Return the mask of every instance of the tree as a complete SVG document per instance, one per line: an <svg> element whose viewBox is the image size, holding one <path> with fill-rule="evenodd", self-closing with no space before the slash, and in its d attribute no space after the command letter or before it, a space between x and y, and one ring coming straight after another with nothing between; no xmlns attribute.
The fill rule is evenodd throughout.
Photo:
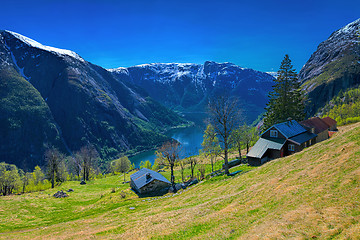
<svg viewBox="0 0 360 240"><path fill-rule="evenodd" d="M37 185L43 181L45 177L45 175L39 166L36 166L33 173L34 184L35 186Z"/></svg>
<svg viewBox="0 0 360 240"><path fill-rule="evenodd" d="M194 173L195 167L197 164L197 158L193 156L189 156L191 157L188 157L188 163L190 164L191 174L191 178L195 177L194 176Z"/></svg>
<svg viewBox="0 0 360 240"><path fill-rule="evenodd" d="M216 158L220 153L221 150L218 138L217 139L216 133L213 126L210 124L208 124L206 130L204 131L203 140L202 144L201 144L203 149L202 150L205 156L206 157L210 157L212 172L214 171L214 165Z"/></svg>
<svg viewBox="0 0 360 240"><path fill-rule="evenodd" d="M172 140L163 144L158 150L158 154L159 162L163 165L170 167L171 171L171 181L173 187L175 184L175 179L173 169L175 165L179 160L179 155L181 151L180 143L174 140Z"/></svg>
<svg viewBox="0 0 360 240"><path fill-rule="evenodd" d="M241 150L244 143L244 134L243 129L241 126L233 131L231 136L231 140L230 140L232 144L236 149L238 152L240 161L242 159Z"/></svg>
<svg viewBox="0 0 360 240"><path fill-rule="evenodd" d="M126 181L125 178L125 173L130 170L131 166L132 165L130 160L129 160L127 156L123 156L118 159L112 162L112 168L114 172L119 172L124 174L124 182Z"/></svg>
<svg viewBox="0 0 360 240"><path fill-rule="evenodd" d="M60 153L58 149L54 148L51 148L46 151L44 155L45 161L47 164L47 176L50 181L51 181L51 188L54 188L56 180L57 181L58 180L62 181L61 176L62 175L61 170L63 170L61 165L63 164L64 156L62 153Z"/></svg>
<svg viewBox="0 0 360 240"><path fill-rule="evenodd" d="M241 113L240 109L236 100L229 98L225 96L221 96L213 99L209 102L208 108L209 106L209 116L210 116L209 120L210 124L212 124L221 144L222 149L224 154L223 159L224 157L225 174L229 174L228 157L228 153L231 144L230 137L233 131L239 124Z"/></svg>
<svg viewBox="0 0 360 240"><path fill-rule="evenodd" d="M67 159L67 160L69 167L71 173L77 176L78 179L80 179L80 176L82 171L82 167L81 156L76 155L79 153L76 153L75 156L69 156Z"/></svg>
<svg viewBox="0 0 360 240"><path fill-rule="evenodd" d="M77 160L80 164L84 182L89 180L89 178L91 170L97 168L97 161L99 157L99 155L94 146L93 146L89 144L87 145L82 147L76 154Z"/></svg>
<svg viewBox="0 0 360 240"><path fill-rule="evenodd" d="M246 153L250 152L249 151L250 146L252 143L252 142L257 140L258 138L258 131L256 127L252 127L248 126L246 124L242 126L243 138L244 143L246 146Z"/></svg>
<svg viewBox="0 0 360 240"><path fill-rule="evenodd" d="M0 163L0 193L4 196L12 194L14 190L18 188L21 184L21 181L17 167L15 165L3 163Z"/></svg>
<svg viewBox="0 0 360 240"><path fill-rule="evenodd" d="M18 172L22 173L20 174L22 185L22 193L24 193L26 188L29 184L31 179L32 179L32 174L29 172L25 172L22 170Z"/></svg>
<svg viewBox="0 0 360 240"><path fill-rule="evenodd" d="M152 167L152 170L156 171L160 169L160 167L159 163L157 159L156 158Z"/></svg>
<svg viewBox="0 0 360 240"><path fill-rule="evenodd" d="M205 164L200 164L198 168L199 175L197 176L199 176L198 179L200 180L204 179L205 175L206 168Z"/></svg>
<svg viewBox="0 0 360 240"><path fill-rule="evenodd" d="M244 124L236 129L231 136L231 140L232 144L237 150L239 154L239 158L241 159L241 150L245 145L246 147L246 153L250 152L249 151L250 145L251 145L253 141L257 139L257 131L256 127L251 127L246 124Z"/></svg>
<svg viewBox="0 0 360 240"><path fill-rule="evenodd" d="M299 121L303 120L305 116L304 109L304 96L301 90L297 75L291 63L290 57L286 54L281 64L278 72L278 76L275 80L275 84L272 91L269 94L269 101L265 109L266 111L264 121L264 128L266 129L270 127L275 124L286 121L290 118Z"/></svg>
<svg viewBox="0 0 360 240"><path fill-rule="evenodd" d="M142 161L140 163L140 169L144 168L151 169L152 168L151 164L149 160L144 161L146 162Z"/></svg>
<svg viewBox="0 0 360 240"><path fill-rule="evenodd" d="M180 170L182 178L182 182L186 181L185 180L184 177L184 173L187 163L188 162L184 159L183 159L178 162L180 167Z"/></svg>

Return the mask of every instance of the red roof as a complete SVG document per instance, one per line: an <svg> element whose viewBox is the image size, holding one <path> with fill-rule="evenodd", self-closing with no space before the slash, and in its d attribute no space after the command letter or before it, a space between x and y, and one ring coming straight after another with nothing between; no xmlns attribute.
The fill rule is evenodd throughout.
<svg viewBox="0 0 360 240"><path fill-rule="evenodd" d="M313 118L305 120L299 123L302 125L306 128L310 128L309 129L313 128L315 129L314 133L317 134L318 134L328 129L329 127L326 122L325 122L321 119L318 117L313 117Z"/></svg>
<svg viewBox="0 0 360 240"><path fill-rule="evenodd" d="M326 123L328 126L329 127L335 126L337 123L335 120L329 117L326 117L321 120Z"/></svg>

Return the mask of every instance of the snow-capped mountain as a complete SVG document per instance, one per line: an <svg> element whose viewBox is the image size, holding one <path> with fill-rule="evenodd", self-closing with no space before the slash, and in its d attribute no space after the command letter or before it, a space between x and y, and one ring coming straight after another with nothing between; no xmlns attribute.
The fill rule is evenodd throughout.
<svg viewBox="0 0 360 240"><path fill-rule="evenodd" d="M242 102L246 117L249 122L255 120L258 115L263 112L267 99L267 95L273 84L273 77L269 74L251 69L241 67L231 63L219 63L208 61L203 64L181 63L161 63L145 64L126 68L108 69L117 79L144 88L151 97L169 107L177 109L181 111L204 111L209 98L221 94L229 94L233 96L238 96Z"/></svg>
<svg viewBox="0 0 360 240"><path fill-rule="evenodd" d="M360 19L357 20L332 33L328 39L321 43L301 70L299 74L299 79L303 84L303 88L308 94L310 102L308 109L309 115L315 114L318 109L322 107L340 91L360 84Z"/></svg>
<svg viewBox="0 0 360 240"><path fill-rule="evenodd" d="M17 33L11 31L5 30L5 32L6 32L17 38L19 40L31 47L43 50L54 53L58 55L62 56L66 55L72 57L76 59L84 62L85 60L81 58L78 54L72 51L64 49L61 49L53 47L43 45L34 40Z"/></svg>
<svg viewBox="0 0 360 240"><path fill-rule="evenodd" d="M123 151L148 149L161 143L168 138L161 133L166 128L186 122L179 116L143 94L143 91L129 86L115 78L107 70L86 61L77 54L71 51L45 46L19 34L8 31L0 31L0 159L27 169L43 164L43 153L48 146L55 146L66 152L72 152L89 143L94 144L103 158L108 159Z"/></svg>

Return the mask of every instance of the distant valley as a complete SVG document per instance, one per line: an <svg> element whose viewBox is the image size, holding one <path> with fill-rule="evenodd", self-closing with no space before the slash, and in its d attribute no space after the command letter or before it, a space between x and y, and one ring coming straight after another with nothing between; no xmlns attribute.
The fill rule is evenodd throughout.
<svg viewBox="0 0 360 240"><path fill-rule="evenodd" d="M72 51L45 46L31 39L10 31L0 31L0 160L31 170L36 165L44 165L43 156L45 150L52 146L68 154L78 150L87 143L94 144L104 162L113 159L120 153L136 152L153 148L169 139L163 132L172 127L189 124L187 120L180 116L184 112L205 113L208 99L219 94L229 94L240 98L244 112L244 121L253 122L263 110L267 99L267 93L271 89L273 77L268 74L250 69L245 69L230 63L205 62L204 64L149 64L113 70L108 70L88 62Z"/></svg>

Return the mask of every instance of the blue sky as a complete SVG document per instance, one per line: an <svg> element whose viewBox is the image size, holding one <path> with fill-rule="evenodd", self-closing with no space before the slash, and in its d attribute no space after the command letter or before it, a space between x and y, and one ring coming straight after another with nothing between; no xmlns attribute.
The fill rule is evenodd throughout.
<svg viewBox="0 0 360 240"><path fill-rule="evenodd" d="M249 1L208 0L204 1L140 0L117 1L113 0L64 0L60 1L48 0L17 1L5 0L1 5L0 28L17 32L46 45L73 50L87 60L106 68L124 67L151 62L185 62L202 63L207 60L222 62L228 62L262 71L277 71L283 56L289 54L295 68L298 72L320 43L328 38L332 32L353 21L360 18L360 1L331 1L306 1L279 0L265 1Z"/></svg>

